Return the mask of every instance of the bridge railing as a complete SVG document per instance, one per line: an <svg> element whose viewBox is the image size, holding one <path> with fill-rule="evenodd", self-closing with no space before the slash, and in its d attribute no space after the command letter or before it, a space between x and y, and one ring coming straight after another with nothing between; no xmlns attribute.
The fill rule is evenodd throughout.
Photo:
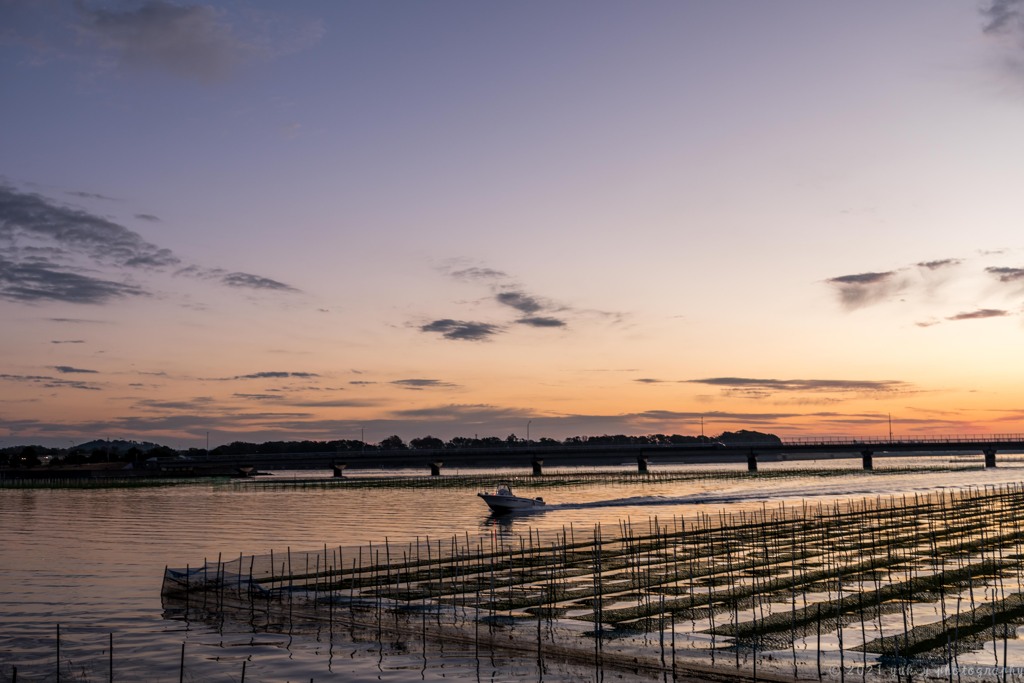
<svg viewBox="0 0 1024 683"><path fill-rule="evenodd" d="M1024 433L1005 433L1007 434L923 436L890 436L873 437L817 436L782 438L782 446L848 446L862 444L948 444L952 443L973 444L982 444L996 442L1024 442Z"/></svg>

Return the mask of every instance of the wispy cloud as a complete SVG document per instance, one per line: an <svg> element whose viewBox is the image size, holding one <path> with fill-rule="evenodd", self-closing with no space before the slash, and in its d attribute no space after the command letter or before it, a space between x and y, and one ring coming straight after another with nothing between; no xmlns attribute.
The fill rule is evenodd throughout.
<svg viewBox="0 0 1024 683"><path fill-rule="evenodd" d="M62 206L39 195L20 192L8 186L0 185L0 253L10 258L15 254L20 255L27 251L30 258L39 253L47 253L54 259L82 255L95 262L128 267L160 267L174 265L181 262L171 251L148 242L136 233L112 221L83 210Z"/></svg>
<svg viewBox="0 0 1024 683"><path fill-rule="evenodd" d="M112 56L120 66L161 70L181 77L207 82L223 80L240 64L250 60L258 53L256 47L238 38L216 9L209 6L175 4L161 0L151 0L131 9L92 9L83 2L77 3L79 18L78 30L83 37L93 43L98 49Z"/></svg>
<svg viewBox="0 0 1024 683"><path fill-rule="evenodd" d="M1024 0L990 0L988 4L981 8L981 12L987 21L983 28L984 33L999 33L1011 30L1021 30L1024 26Z"/></svg>
<svg viewBox="0 0 1024 683"><path fill-rule="evenodd" d="M827 379L781 379L730 377L715 377L711 378L684 380L688 383L701 384L719 387L729 395L740 396L748 398L767 398L777 393L820 393L865 395L903 393L915 390L912 384L897 380L849 380Z"/></svg>
<svg viewBox="0 0 1024 683"><path fill-rule="evenodd" d="M936 311L936 307L944 307L954 300L962 302L966 294L977 301L1002 293L1016 295L1024 291L1024 268L983 264L997 257L1005 257L1006 250L981 251L974 259L951 258L923 261L898 269L881 272L868 272L831 278L825 282L836 290L843 309L852 310L888 301L898 294L901 301L926 307L923 319L913 324L922 328L935 326L942 322L1013 315L999 305L980 306L977 310L953 313Z"/></svg>
<svg viewBox="0 0 1024 683"><path fill-rule="evenodd" d="M98 193L83 191L68 191L67 194L76 197L88 199L93 199L105 201L118 201L111 197Z"/></svg>
<svg viewBox="0 0 1024 683"><path fill-rule="evenodd" d="M513 308L523 313L530 314L535 313L544 307L533 297L528 295L523 292L514 290L509 290L500 292L495 297L498 302L502 304Z"/></svg>
<svg viewBox="0 0 1024 683"><path fill-rule="evenodd" d="M391 384L407 389L416 390L439 388L453 388L459 385L435 379L402 379L392 381Z"/></svg>
<svg viewBox="0 0 1024 683"><path fill-rule="evenodd" d="M825 281L836 289L839 295L841 304L848 309L855 309L884 300L899 292L903 285L895 270L885 272L867 272L858 274L839 276Z"/></svg>
<svg viewBox="0 0 1024 683"><path fill-rule="evenodd" d="M567 326L566 322L557 318L542 316L533 316L529 317L521 318L515 321L516 323L540 328L563 327Z"/></svg>
<svg viewBox="0 0 1024 683"><path fill-rule="evenodd" d="M77 368L71 366L59 365L53 368L60 373L65 374L73 374L77 373L82 374L97 374L96 370Z"/></svg>
<svg viewBox="0 0 1024 683"><path fill-rule="evenodd" d="M243 375L237 375L228 379L236 380L259 379L270 379L293 378L307 379L320 377L318 373L304 372L280 371L262 371Z"/></svg>
<svg viewBox="0 0 1024 683"><path fill-rule="evenodd" d="M87 69L91 79L105 73L161 73L206 84L222 83L240 67L266 62L309 48L320 41L326 30L323 20L304 17L301 10L260 9L255 7L160 0L112 3L95 0L77 0L73 2L4 2L4 25L0 27L0 42L20 50L16 64L33 67L57 61L67 61ZM96 193L81 193L82 197Z"/></svg>
<svg viewBox="0 0 1024 683"><path fill-rule="evenodd" d="M1019 283L1024 283L1024 268L1008 267L989 267L984 270L996 278L999 282L1008 284Z"/></svg>
<svg viewBox="0 0 1024 683"><path fill-rule="evenodd" d="M475 280L480 281L485 281L504 280L508 278L507 274L501 271L484 267L470 267L455 270L447 269L448 274L455 279L471 281Z"/></svg>
<svg viewBox="0 0 1024 683"><path fill-rule="evenodd" d="M490 290L490 299L504 309L511 308L521 315L510 323L535 328L567 328L569 324L564 315L553 315L574 312L571 307L555 304L543 298L528 292L503 271L481 266L465 266L461 261L455 261L438 269L445 275L461 282L481 284ZM449 318L442 318L419 326L420 331L427 333L440 333L444 339L466 341L480 341L489 339L509 329L510 322L491 322L466 321ZM591 312L595 315L605 315L599 312Z"/></svg>
<svg viewBox="0 0 1024 683"><path fill-rule="evenodd" d="M0 256L0 298L23 303L48 302L61 302L77 304L102 304L125 297L145 296L149 293L136 285L118 282L68 271L54 264L32 263L15 263Z"/></svg>
<svg viewBox="0 0 1024 683"><path fill-rule="evenodd" d="M222 278L222 282L228 286L249 288L261 290L271 290L289 292L296 292L300 291L289 285L268 278L241 272L227 273Z"/></svg>
<svg viewBox="0 0 1024 683"><path fill-rule="evenodd" d="M30 384L37 385L47 388L67 388L83 390L92 390L97 391L101 388L94 383L75 380L69 380L46 376L28 375L0 374L0 381Z"/></svg>
<svg viewBox="0 0 1024 683"><path fill-rule="evenodd" d="M421 332L438 333L447 339L465 341L480 341L488 339L501 332L500 327L494 324L472 321L464 321L449 319L440 319L420 326Z"/></svg>
<svg viewBox="0 0 1024 683"><path fill-rule="evenodd" d="M79 304L105 304L124 298L149 296L150 292L136 280L151 273L175 267L177 273L208 279L229 287L292 293L299 291L284 283L254 274L202 268L195 265L182 266L181 259L169 250L149 242L137 233L109 219L78 208L67 207L41 195L20 191L0 182L0 298L23 303L61 302Z"/></svg>
<svg viewBox="0 0 1024 683"><path fill-rule="evenodd" d="M917 263L916 265L921 268L934 271L950 268L959 265L963 261L960 259L951 259L935 260Z"/></svg>
<svg viewBox="0 0 1024 683"><path fill-rule="evenodd" d="M980 309L975 311L961 313L948 317L947 320L956 321L982 319L997 317L1004 317L1010 315L1008 311L997 309Z"/></svg>

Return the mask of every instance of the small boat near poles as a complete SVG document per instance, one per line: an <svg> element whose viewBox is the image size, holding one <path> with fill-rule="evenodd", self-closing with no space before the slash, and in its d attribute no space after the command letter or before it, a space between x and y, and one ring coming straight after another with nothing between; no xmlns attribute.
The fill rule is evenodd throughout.
<svg viewBox="0 0 1024 683"><path fill-rule="evenodd" d="M499 484L493 492L482 492L478 494L495 514L499 514L544 509L547 505L542 497L531 498L516 496L509 484Z"/></svg>

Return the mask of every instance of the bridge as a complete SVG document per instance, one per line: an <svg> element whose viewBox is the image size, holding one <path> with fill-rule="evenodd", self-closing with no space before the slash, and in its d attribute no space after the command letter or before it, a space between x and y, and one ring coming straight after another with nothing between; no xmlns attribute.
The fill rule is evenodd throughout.
<svg viewBox="0 0 1024 683"><path fill-rule="evenodd" d="M189 470L196 474L232 472L246 467L260 470L287 469L334 469L337 476L341 476L347 467L366 469L430 468L432 474L441 475L443 467L531 467L534 474L543 474L543 467L573 467L635 464L639 473L647 472L650 463L676 464L745 461L749 472L756 472L759 460L768 461L827 458L860 458L865 471L873 468L875 458L907 455L930 456L978 454L983 456L985 467L995 467L997 452L1024 452L1024 434L1002 435L938 437L907 439L806 438L736 443L704 442L690 444L544 445L522 442L490 448L380 450L214 456L192 460L160 461L161 469L182 471Z"/></svg>

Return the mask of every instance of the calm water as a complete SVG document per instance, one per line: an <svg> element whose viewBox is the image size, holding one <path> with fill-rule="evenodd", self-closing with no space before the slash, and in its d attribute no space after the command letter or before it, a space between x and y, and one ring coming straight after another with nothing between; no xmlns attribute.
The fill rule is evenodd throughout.
<svg viewBox="0 0 1024 683"><path fill-rule="evenodd" d="M56 680L56 629L61 628L61 680L107 681L109 638L113 635L115 680L177 680L184 642L186 681L238 681L245 661L247 681L275 681L536 680L556 682L592 677L592 673L548 664L542 672L533 661L475 658L474 653L434 647L425 655L419 644L383 643L310 632L253 633L245 624L188 623L164 618L159 594L163 569L223 557L381 542L483 534L513 537L531 528L543 531L616 525L624 518L636 525L655 515L662 520L705 512L755 508L776 503L873 497L1024 480L1024 461L1002 455L998 469L895 474L885 469L919 464L965 466L969 461L944 458L877 460L874 474L852 469L858 460L761 464L762 473L787 471L786 477L713 476L716 471L734 475L741 465L699 466L709 476L693 481L532 487L526 476L518 493L544 496L553 506L545 512L503 522L494 519L469 487L349 488L276 486L225 484L95 490L0 490L0 680L9 681L16 666L19 681ZM808 468L842 468L826 476L804 474ZM273 480L285 482L310 473L275 473Z"/></svg>

